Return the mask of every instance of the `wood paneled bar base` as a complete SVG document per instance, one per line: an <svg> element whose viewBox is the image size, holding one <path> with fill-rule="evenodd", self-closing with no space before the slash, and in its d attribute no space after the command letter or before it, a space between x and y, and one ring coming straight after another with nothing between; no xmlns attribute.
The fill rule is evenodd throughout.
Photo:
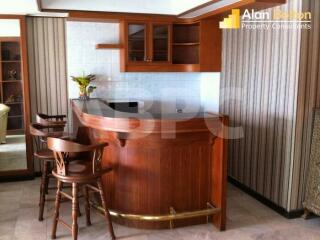
<svg viewBox="0 0 320 240"><path fill-rule="evenodd" d="M118 217L114 217L115 222L125 225L138 228L157 229L183 226L202 223L210 221L220 230L225 230L226 224L226 156L227 140L222 137L227 135L228 118L208 113L184 113L160 114L151 112L127 113L115 111L109 107L105 101L98 99L93 99L86 101L72 100L74 130L78 132L82 139L91 143L107 141L109 145L105 150L102 165L113 165L114 171L103 178L103 183L111 212L116 212ZM197 213L210 209L210 205L215 208L214 215L195 217ZM148 216L165 216L174 217L173 221L155 219L148 221ZM145 216L138 220L132 216ZM183 218L174 218L177 215Z"/></svg>

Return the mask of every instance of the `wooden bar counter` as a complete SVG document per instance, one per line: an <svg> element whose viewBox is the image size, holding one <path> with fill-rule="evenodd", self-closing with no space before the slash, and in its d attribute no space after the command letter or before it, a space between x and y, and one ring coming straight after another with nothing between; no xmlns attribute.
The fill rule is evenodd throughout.
<svg viewBox="0 0 320 240"><path fill-rule="evenodd" d="M104 101L99 99L92 99L87 101L72 100L73 118L73 124L75 132L79 128L81 136L87 141L94 142L108 142L109 146L105 148L102 165L113 165L114 171L103 178L104 187L107 193L107 198L114 221L131 227L155 229L175 227L203 223L210 221L220 230L224 230L226 226L226 156L227 140L221 137L226 135L228 121L227 117L206 113L186 113L158 114L151 111L134 113L130 113L115 111Z"/></svg>

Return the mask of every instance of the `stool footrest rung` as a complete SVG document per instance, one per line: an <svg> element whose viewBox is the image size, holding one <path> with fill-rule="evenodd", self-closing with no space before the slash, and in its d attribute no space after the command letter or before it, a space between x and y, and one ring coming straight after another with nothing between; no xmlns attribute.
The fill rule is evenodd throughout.
<svg viewBox="0 0 320 240"><path fill-rule="evenodd" d="M68 194L62 191L60 191L60 194L66 198L72 201L72 196L71 196Z"/></svg>
<svg viewBox="0 0 320 240"><path fill-rule="evenodd" d="M100 190L96 187L89 184L85 185L92 190L96 192L100 192Z"/></svg>
<svg viewBox="0 0 320 240"><path fill-rule="evenodd" d="M63 226L71 231L72 231L72 227L64 221L63 220L59 218L58 221L58 222L62 224L62 226Z"/></svg>

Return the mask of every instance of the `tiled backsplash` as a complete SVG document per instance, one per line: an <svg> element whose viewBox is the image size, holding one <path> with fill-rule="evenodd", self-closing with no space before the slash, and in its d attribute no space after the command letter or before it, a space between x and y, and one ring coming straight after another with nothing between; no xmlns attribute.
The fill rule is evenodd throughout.
<svg viewBox="0 0 320 240"><path fill-rule="evenodd" d="M98 77L94 84L98 87L92 96L108 99L123 99L140 100L144 101L146 108L151 106L162 111L172 111L178 108L184 108L185 112L191 112L196 111L203 107L211 111L217 112L219 103L219 89L220 73L120 73L120 67L119 50L100 50L95 49L95 44L100 43L118 43L119 39L119 24L115 23L72 22L67 22L67 52L68 76L86 74L94 74ZM75 83L69 78L69 98L74 98L78 97L78 89ZM213 87L210 96L205 92L208 92L208 87Z"/></svg>

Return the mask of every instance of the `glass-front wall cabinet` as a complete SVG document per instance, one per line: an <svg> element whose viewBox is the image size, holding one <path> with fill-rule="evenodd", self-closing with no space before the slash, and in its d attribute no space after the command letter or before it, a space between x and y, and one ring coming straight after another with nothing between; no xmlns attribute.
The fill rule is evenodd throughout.
<svg viewBox="0 0 320 240"><path fill-rule="evenodd" d="M165 62L169 61L169 25L152 25L152 38L153 42L152 53L152 61L157 62Z"/></svg>
<svg viewBox="0 0 320 240"><path fill-rule="evenodd" d="M170 62L170 55L169 51L170 47L170 24L140 23L128 23L127 28L127 43L128 45L127 49L128 63L135 63Z"/></svg>
<svg viewBox="0 0 320 240"><path fill-rule="evenodd" d="M129 62L142 62L146 61L146 41L147 25L145 24L135 24L137 23L131 24L132 23L128 24L128 58Z"/></svg>

